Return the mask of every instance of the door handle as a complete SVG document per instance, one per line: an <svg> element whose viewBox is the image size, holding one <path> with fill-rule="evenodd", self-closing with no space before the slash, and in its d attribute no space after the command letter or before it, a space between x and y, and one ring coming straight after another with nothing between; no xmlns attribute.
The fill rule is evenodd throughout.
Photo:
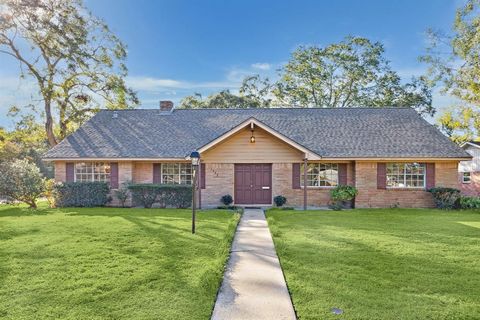
<svg viewBox="0 0 480 320"><path fill-rule="evenodd" d="M268 186L263 186L262 189L264 190L268 190L271 188Z"/></svg>

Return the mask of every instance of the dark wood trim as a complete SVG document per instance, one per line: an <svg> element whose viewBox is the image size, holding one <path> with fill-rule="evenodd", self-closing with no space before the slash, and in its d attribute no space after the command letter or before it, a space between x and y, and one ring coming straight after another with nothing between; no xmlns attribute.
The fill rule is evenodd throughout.
<svg viewBox="0 0 480 320"><path fill-rule="evenodd" d="M304 210L307 210L307 200L308 202L307 195L307 172L308 160L305 156L304 161L304 183L303 187L304 193L304 200L303 198L304 206Z"/></svg>

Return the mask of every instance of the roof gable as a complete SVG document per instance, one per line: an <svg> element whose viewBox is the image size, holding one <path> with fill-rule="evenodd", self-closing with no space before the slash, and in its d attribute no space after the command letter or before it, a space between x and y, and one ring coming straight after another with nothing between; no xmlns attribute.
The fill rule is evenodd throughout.
<svg viewBox="0 0 480 320"><path fill-rule="evenodd" d="M224 141L246 127L249 127L255 129L255 127L261 128L273 136L281 140L285 143L298 150L304 153L307 158L311 160L318 160L322 157L311 150L310 150L293 140L271 128L253 117L252 117L239 124L223 134L199 148L198 151L201 153L205 152L216 145Z"/></svg>

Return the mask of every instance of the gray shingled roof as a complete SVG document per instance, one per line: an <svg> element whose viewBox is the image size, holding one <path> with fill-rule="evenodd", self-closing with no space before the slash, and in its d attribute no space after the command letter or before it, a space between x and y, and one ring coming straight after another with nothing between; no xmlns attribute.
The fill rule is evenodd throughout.
<svg viewBox="0 0 480 320"><path fill-rule="evenodd" d="M252 117L321 156L331 158L410 157L454 158L469 156L464 150L452 142L410 108L351 108L347 109L315 108L308 109L288 108L277 109L210 109L192 110L178 109L167 115L153 109L144 109L117 111L118 116L113 118L114 111L101 111L72 134L45 154L45 159L64 158L181 158L227 132L236 126Z"/></svg>

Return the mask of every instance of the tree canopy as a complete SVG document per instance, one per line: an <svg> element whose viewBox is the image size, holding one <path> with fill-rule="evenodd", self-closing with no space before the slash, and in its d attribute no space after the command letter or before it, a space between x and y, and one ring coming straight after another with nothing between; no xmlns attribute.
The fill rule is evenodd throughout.
<svg viewBox="0 0 480 320"><path fill-rule="evenodd" d="M445 110L439 118L440 127L455 141L463 141L480 137L480 0L469 0L465 5L457 10L451 33L433 30L428 30L429 44L426 55L420 59L429 64L428 77L432 84L437 84L441 86L441 92L453 96L458 101Z"/></svg>
<svg viewBox="0 0 480 320"><path fill-rule="evenodd" d="M267 78L262 78L256 75L245 78L237 95L224 91L211 95L204 100L197 96L189 96L182 101L181 106L192 108L264 107L277 106L318 107L357 107L361 106L378 107L392 107L407 106L415 108L419 113L433 115L432 98L430 89L426 81L421 78L412 78L410 82L404 83L396 72L390 68L389 62L384 56L384 49L382 44L378 42L373 42L365 38L349 36L340 42L323 47L315 46L301 46L294 51L290 59L279 71L279 79L272 84Z"/></svg>
<svg viewBox="0 0 480 320"><path fill-rule="evenodd" d="M37 87L43 108L41 113L44 123L46 136L50 146L54 145L87 119L102 106L109 108L128 108L136 105L138 101L134 92L126 86L124 79L127 73L127 69L124 63L126 56L126 47L108 28L102 20L92 15L83 5L82 0L2 0L0 18L0 52L16 60L20 66L20 76L33 80Z"/></svg>

